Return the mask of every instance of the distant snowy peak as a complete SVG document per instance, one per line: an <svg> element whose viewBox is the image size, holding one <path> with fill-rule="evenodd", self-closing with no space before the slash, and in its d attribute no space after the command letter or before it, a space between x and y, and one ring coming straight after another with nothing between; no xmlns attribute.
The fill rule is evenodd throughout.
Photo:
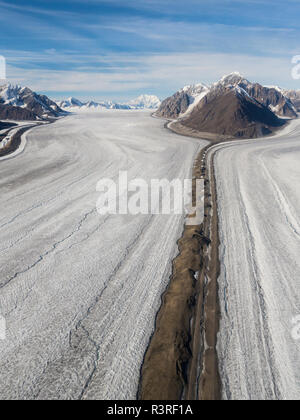
<svg viewBox="0 0 300 420"><path fill-rule="evenodd" d="M68 112L91 111L95 111L107 109L117 109L122 106L114 103L110 101L99 102L99 103L94 101L82 102L79 100L75 98L71 98L62 101L58 101L57 103L64 111ZM129 106L126 107L125 109L129 109Z"/></svg>
<svg viewBox="0 0 300 420"><path fill-rule="evenodd" d="M158 109L161 103L160 99L157 96L153 95L148 95L144 94L146 95L141 95L137 98L128 102L128 105L136 109Z"/></svg>
<svg viewBox="0 0 300 420"><path fill-rule="evenodd" d="M160 102L159 98L153 95L142 95L137 98L127 103L118 103L110 101L103 101L99 102L91 101L84 103L75 98L70 98L66 100L57 102L58 106L59 106L66 111L74 112L79 111L85 111L94 110L94 111L106 109L121 109L125 110L136 109L156 109L160 106Z"/></svg>
<svg viewBox="0 0 300 420"><path fill-rule="evenodd" d="M108 102L104 103L97 103L93 101L90 101L84 104L78 105L81 107L83 107L89 109L95 109L100 107L101 108L110 108L110 104Z"/></svg>
<svg viewBox="0 0 300 420"><path fill-rule="evenodd" d="M73 97L71 97L66 100L58 102L57 101L57 105L61 107L62 108L75 107L79 107L83 106L83 103L77 99Z"/></svg>

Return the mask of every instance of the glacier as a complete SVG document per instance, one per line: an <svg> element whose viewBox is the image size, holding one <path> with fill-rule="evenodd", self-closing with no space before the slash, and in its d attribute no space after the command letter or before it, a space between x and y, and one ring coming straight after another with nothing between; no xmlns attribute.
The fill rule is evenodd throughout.
<svg viewBox="0 0 300 420"><path fill-rule="evenodd" d="M221 321L218 342L218 352L223 398L230 400L300 400L300 343L293 334L294 322L300 314L300 171L300 124L299 120L295 120L273 138L231 142L214 147L209 154L214 157L214 163L217 187L220 235L220 253L221 273L219 281L219 292L221 312Z"/></svg>
<svg viewBox="0 0 300 420"><path fill-rule="evenodd" d="M161 303L161 296L168 284L172 268L172 261L178 252L176 241L180 238L184 224L184 215L112 215L100 216L95 209L98 196L96 189L97 182L103 178L117 179L120 170L127 170L129 178L158 179L190 178L195 157L206 142L179 136L164 129L164 121L150 117L150 112L128 111L103 112L73 115L60 119L53 124L37 127L26 134L26 149L15 158L0 162L0 185L1 203L0 228L1 236L0 259L0 316L5 317L7 328L6 340L0 340L0 399L108 399L135 399L143 357L154 328L155 317Z"/></svg>

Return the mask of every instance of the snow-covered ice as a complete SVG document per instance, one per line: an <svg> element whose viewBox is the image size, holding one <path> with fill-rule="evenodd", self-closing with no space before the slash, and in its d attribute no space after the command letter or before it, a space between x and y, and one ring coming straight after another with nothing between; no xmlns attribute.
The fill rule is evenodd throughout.
<svg viewBox="0 0 300 420"><path fill-rule="evenodd" d="M300 315L300 121L295 119L283 132L274 138L237 142L218 146L215 159L220 225L221 256L220 297L222 316L218 345L220 369L224 399L300 399L300 342L293 334L293 320Z"/></svg>
<svg viewBox="0 0 300 420"><path fill-rule="evenodd" d="M129 178L140 177L148 181L153 178L190 178L194 159L204 142L178 136L164 129L164 122L150 117L150 113L131 111L69 116L50 125L35 128L27 134L27 144L23 153L15 158L0 162L0 191L1 203L0 226L0 315L6 319L6 340L0 340L0 398L5 399L135 399L143 355L154 327L155 316L160 305L161 295L167 285L171 271L171 262L177 251L176 242L183 230L183 216L100 216L96 210L97 199L96 184L103 177L117 179L120 170L128 170Z"/></svg>

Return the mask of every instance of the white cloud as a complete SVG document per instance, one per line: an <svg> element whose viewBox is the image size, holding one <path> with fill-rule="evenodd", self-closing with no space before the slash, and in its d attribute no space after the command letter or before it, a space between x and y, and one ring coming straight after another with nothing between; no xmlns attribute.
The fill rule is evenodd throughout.
<svg viewBox="0 0 300 420"><path fill-rule="evenodd" d="M27 85L38 91L51 92L91 92L92 96L113 93L128 94L132 91L143 90L162 96L171 93L184 85L201 81L209 83L234 70L238 70L250 79L257 80L263 83L292 87L290 58L299 53L299 31L292 27L284 27L284 20L281 27L263 26L270 23L268 19L254 19L250 20L254 26L240 24L240 19L233 20L235 24L219 24L220 19L203 21L175 21L159 13L154 17L128 16L94 13L87 6L85 19L76 11L76 7L70 8L71 1L65 1L68 11L57 12L41 7L17 6L0 0L0 23L17 22L19 32L28 41L37 39L43 41L44 51L1 51L8 61L8 77L12 82ZM178 0L128 0L126 5L137 9L170 10L170 15L202 3L204 13L212 12L217 18L225 8L227 16L234 5L243 5L243 0L213 0L209 3L198 0L190 0L185 3ZM267 4L269 1L249 0L245 3ZM106 0L107 3L124 4L124 0ZM87 0L86 3L104 4L101 0ZM131 52L119 54L111 52L118 50ZM144 52L140 55L135 52L138 48ZM169 9L176 3L177 8Z"/></svg>
<svg viewBox="0 0 300 420"><path fill-rule="evenodd" d="M80 71L72 71L29 70L8 66L8 77L11 82L29 86L37 91L56 92L90 92L93 96L105 93L123 93L141 89L164 95L172 92L185 85L202 81L208 83L215 81L225 74L238 70L248 78L266 84L277 84L289 87L295 82L291 79L291 61L280 58L264 57L232 54L182 53L175 54L144 56L133 56L129 57L114 55L102 59L111 64L114 71L106 72L97 72L87 69Z"/></svg>

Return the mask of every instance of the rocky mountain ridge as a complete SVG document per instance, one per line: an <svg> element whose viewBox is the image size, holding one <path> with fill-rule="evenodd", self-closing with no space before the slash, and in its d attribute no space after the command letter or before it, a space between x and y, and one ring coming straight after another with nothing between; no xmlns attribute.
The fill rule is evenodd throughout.
<svg viewBox="0 0 300 420"><path fill-rule="evenodd" d="M297 118L298 94L289 92L288 94L276 87L266 87L256 83L252 83L235 71L208 87L203 84L201 90L196 87L201 85L190 86L182 89L169 98L163 101L155 116L178 121L177 127L181 126L180 133L183 127L188 128L188 135L193 131L198 133L198 137L202 137L211 139L213 135L224 138L253 138L269 134L285 124L287 119ZM195 92L192 100L188 92Z"/></svg>
<svg viewBox="0 0 300 420"><path fill-rule="evenodd" d="M7 119L22 119L26 120L28 119L39 120L58 117L63 111L57 104L46 96L37 94L27 87L22 87L18 85L15 86L10 84L0 86L0 99L1 111L0 118L4 118L5 115Z"/></svg>

